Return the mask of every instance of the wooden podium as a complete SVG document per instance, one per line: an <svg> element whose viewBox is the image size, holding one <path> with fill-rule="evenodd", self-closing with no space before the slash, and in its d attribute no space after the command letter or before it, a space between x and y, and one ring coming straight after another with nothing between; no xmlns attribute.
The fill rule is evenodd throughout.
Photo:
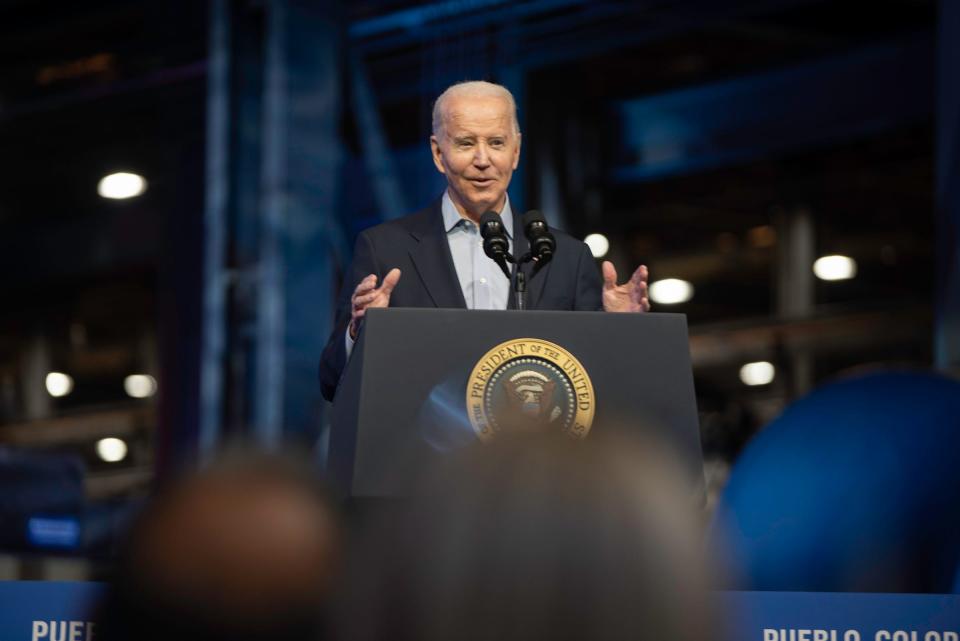
<svg viewBox="0 0 960 641"><path fill-rule="evenodd" d="M476 424L482 408L470 401L474 422L468 417L468 385L472 385L479 404L484 399L478 380L482 358L501 346L501 354L487 359L491 367L517 356L524 345L508 350L502 344L536 343L523 354L532 358L528 362L557 380L559 397L573 399L578 408L591 402L594 415L589 438L609 425L653 432L676 452L697 486L702 488L702 463L697 410L690 361L686 317L678 314L615 314L602 312L460 310L460 309L370 309L335 396L328 466L335 487L346 498L402 497L409 493L417 474L451 451L476 443L480 438ZM579 366L541 362L529 350L550 342ZM577 429L575 419L554 408L558 424L569 419L570 429ZM593 392L588 396L582 378L589 378ZM527 377L535 383L546 377L535 372ZM510 384L522 390L524 379Z"/></svg>

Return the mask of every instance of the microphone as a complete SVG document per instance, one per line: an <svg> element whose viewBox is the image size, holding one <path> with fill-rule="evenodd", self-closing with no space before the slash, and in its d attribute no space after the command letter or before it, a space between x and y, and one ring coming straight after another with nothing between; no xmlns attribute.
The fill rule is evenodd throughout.
<svg viewBox="0 0 960 641"><path fill-rule="evenodd" d="M521 217L521 224L530 246L531 257L535 263L535 272L551 260L556 249L556 239L549 230L547 223L542 213L536 210L530 210Z"/></svg>
<svg viewBox="0 0 960 641"><path fill-rule="evenodd" d="M500 217L496 212L488 211L481 216L479 223L480 231L483 241L483 249L486 255L497 263L501 268L505 276L510 280L510 270L507 266L507 261L513 261L513 257L509 253L509 242Z"/></svg>

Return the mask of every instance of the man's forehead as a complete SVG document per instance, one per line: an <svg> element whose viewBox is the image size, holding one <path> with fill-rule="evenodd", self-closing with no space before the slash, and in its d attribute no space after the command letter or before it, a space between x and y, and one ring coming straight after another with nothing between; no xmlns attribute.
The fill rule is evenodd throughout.
<svg viewBox="0 0 960 641"><path fill-rule="evenodd" d="M450 127L450 133L454 133L455 128L478 126L491 127L502 127L509 133L512 122L512 116L509 103L504 99L494 96L487 96L469 97L465 96L451 98L444 107L444 118Z"/></svg>

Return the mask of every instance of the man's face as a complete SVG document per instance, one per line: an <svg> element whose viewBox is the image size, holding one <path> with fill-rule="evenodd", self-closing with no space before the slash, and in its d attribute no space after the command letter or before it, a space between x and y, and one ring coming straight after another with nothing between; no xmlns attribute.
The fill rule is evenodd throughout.
<svg viewBox="0 0 960 641"><path fill-rule="evenodd" d="M475 220L488 210L500 211L504 204L505 194L513 172L519 163L520 136L515 132L509 103L500 97L480 97L450 96L444 106L444 126L440 136L431 136L433 159L438 170L446 176L451 198L459 210Z"/></svg>

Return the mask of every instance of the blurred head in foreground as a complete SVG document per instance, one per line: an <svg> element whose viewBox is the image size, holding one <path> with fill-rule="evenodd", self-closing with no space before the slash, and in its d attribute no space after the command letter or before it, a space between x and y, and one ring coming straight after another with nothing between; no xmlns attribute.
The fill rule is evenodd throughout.
<svg viewBox="0 0 960 641"><path fill-rule="evenodd" d="M689 479L681 480L662 457L664 451L619 438L576 442L564 438L532 435L498 439L452 461L444 473L426 479L414 508L392 511L368 530L354 554L355 566L339 632L342 639L525 641L533 639L650 640L692 641L706 638L705 606L697 549L699 540Z"/></svg>
<svg viewBox="0 0 960 641"><path fill-rule="evenodd" d="M147 508L133 530L116 579L100 613L97 634L99 641L168 639L241 641L316 639L322 634L325 603L338 567L340 537L335 515L308 470L278 458L244 456L222 462L167 489Z"/></svg>
<svg viewBox="0 0 960 641"><path fill-rule="evenodd" d="M748 590L889 592L947 592L952 589L954 573L960 565L960 403L960 382L934 373L907 371L887 371L855 376L827 384L792 405L755 437L737 462L717 509L709 544L728 562L726 588Z"/></svg>

